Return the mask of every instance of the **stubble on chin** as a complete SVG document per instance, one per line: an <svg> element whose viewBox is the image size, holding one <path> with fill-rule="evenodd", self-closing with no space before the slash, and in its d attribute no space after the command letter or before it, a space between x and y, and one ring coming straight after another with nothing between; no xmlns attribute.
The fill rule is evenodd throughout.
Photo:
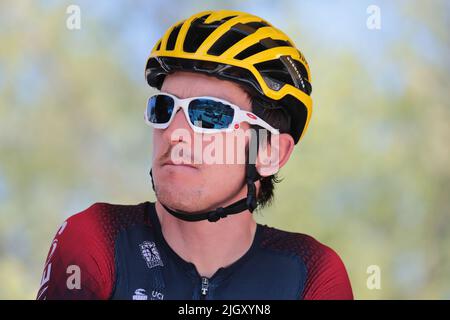
<svg viewBox="0 0 450 320"><path fill-rule="evenodd" d="M156 196L158 200L165 205L180 211L193 212L198 211L203 209L199 205L204 202L202 201L204 193L201 189L189 190L175 190L167 186L162 186L160 187L156 187Z"/></svg>

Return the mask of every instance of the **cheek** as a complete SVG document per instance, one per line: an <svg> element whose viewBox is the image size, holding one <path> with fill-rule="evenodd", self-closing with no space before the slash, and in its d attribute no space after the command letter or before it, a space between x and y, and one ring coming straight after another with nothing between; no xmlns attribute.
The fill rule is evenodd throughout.
<svg viewBox="0 0 450 320"><path fill-rule="evenodd" d="M204 186L206 192L210 192L218 195L220 199L224 196L232 194L240 190L245 180L245 165L227 164L212 164L214 165L209 165L202 168L203 175L202 175Z"/></svg>
<svg viewBox="0 0 450 320"><path fill-rule="evenodd" d="M162 130L153 129L152 134L152 150L153 160L158 157L158 156L163 149L164 149L163 144L162 134Z"/></svg>

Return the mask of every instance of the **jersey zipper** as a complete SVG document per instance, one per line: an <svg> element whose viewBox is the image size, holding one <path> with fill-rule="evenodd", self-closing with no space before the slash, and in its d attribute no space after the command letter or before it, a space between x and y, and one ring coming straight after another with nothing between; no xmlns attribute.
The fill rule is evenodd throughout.
<svg viewBox="0 0 450 320"><path fill-rule="evenodd" d="M200 299L202 300L206 299L207 293L208 295L209 285L209 279L205 277L201 277L201 290Z"/></svg>

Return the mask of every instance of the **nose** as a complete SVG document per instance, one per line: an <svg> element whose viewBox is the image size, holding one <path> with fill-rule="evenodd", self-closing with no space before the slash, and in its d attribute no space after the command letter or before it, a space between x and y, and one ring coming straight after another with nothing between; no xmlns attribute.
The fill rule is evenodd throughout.
<svg viewBox="0 0 450 320"><path fill-rule="evenodd" d="M177 111L169 127L165 129L163 135L166 140L173 144L182 141L188 134L192 142L192 136L193 132L184 113L180 107Z"/></svg>

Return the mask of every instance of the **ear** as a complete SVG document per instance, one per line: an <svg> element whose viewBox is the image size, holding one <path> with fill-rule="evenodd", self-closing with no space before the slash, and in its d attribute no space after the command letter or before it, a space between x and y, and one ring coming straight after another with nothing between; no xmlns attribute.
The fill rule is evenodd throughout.
<svg viewBox="0 0 450 320"><path fill-rule="evenodd" d="M267 143L268 138L260 142L260 147L258 153L258 157L256 165L256 168L259 174L263 177L271 176L279 171L279 169L283 167L289 159L295 145L294 141L291 135L284 133L276 135L271 134L270 143Z"/></svg>

